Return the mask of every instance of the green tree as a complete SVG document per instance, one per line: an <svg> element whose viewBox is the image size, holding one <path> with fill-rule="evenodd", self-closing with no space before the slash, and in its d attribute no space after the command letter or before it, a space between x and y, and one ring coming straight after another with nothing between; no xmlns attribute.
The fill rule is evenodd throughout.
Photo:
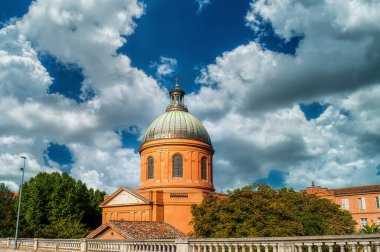
<svg viewBox="0 0 380 252"><path fill-rule="evenodd" d="M61 174L56 172L54 173L39 173L24 184L24 191L22 201L22 209L21 228L20 232L22 237L37 237L60 238L77 238L82 237L87 233L101 224L101 211L98 206L103 199L105 193L98 190L88 189L86 185L79 180L72 179L67 173Z"/></svg>
<svg viewBox="0 0 380 252"><path fill-rule="evenodd" d="M200 205L193 205L192 208L194 230L196 236L205 237L255 237L309 235L329 235L348 234L353 232L355 223L348 211L341 210L339 206L326 199L284 188L275 190L264 184L254 184L249 186L229 192L227 198L221 198L216 195L208 195Z"/></svg>
<svg viewBox="0 0 380 252"><path fill-rule="evenodd" d="M16 204L17 202L14 195L10 190L4 183L0 183L0 233L0 237L9 237L15 235L16 217L17 214L16 209Z"/></svg>

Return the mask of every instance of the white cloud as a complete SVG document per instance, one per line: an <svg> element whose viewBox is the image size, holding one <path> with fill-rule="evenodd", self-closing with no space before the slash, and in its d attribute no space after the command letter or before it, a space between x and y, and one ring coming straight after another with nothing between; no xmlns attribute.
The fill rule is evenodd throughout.
<svg viewBox="0 0 380 252"><path fill-rule="evenodd" d="M159 62L156 62L152 63L150 67L156 69L156 75L158 79L162 79L164 77L168 76L172 76L175 71L177 64L177 60L174 58L165 57L161 56Z"/></svg>
<svg viewBox="0 0 380 252"><path fill-rule="evenodd" d="M380 64L380 30L377 24L380 18L380 14L374 10L379 8L379 3L371 1L324 1L310 2L290 1L252 1L251 8L246 17L247 24L259 35L265 32L263 21L270 23L277 35L288 41L295 35L303 37L294 55L278 53L262 48L265 36L259 36L258 41L239 46L233 50L224 53L202 71L197 81L204 84L198 94L191 94L188 100L191 111L202 118L210 132L216 150L215 163L216 184L221 187L242 185L268 175L270 170L279 170L286 173L285 185L299 189L309 185L313 180L322 185L332 187L373 183L377 183L376 166L380 163L379 148L379 98L380 73L377 69ZM317 120L307 121L297 103L316 101L332 104Z"/></svg>
<svg viewBox="0 0 380 252"><path fill-rule="evenodd" d="M22 173L19 168L23 168L23 159L20 158L21 155L27 157L26 161L25 170L25 180L27 180L39 172L48 172L59 171L54 168L50 168L40 164L42 163L37 158L29 153L24 153L22 152L17 154L3 153L0 154L0 176L1 178L0 183L4 183L10 186L12 190L16 190L21 181Z"/></svg>
<svg viewBox="0 0 380 252"><path fill-rule="evenodd" d="M376 167L380 162L380 154L379 135L380 123L377 117L380 113L380 85L373 87L356 92L344 98L331 97L330 105L318 119L307 121L299 106L295 104L290 108L278 109L263 113L258 113L251 117L246 116L235 112L231 112L211 121L203 121L210 134L216 151L214 166L215 181L218 188L232 188L250 183L259 178L267 177L270 171L275 170L285 172L284 182L285 186L301 189L307 186L313 181L322 186L333 187L378 183ZM355 104L352 108L347 104ZM347 113L342 113L343 108Z"/></svg>
<svg viewBox="0 0 380 252"><path fill-rule="evenodd" d="M131 66L129 57L115 52L126 41L125 37L133 32L136 26L134 20L143 14L144 6L134 0L118 0L109 2L46 0L33 1L27 14L13 25L3 28L0 32L0 80L2 84L0 88L0 139L10 145L1 150L1 159L4 163L9 156L16 160L21 152L30 157L30 162L35 162L35 169L30 170L30 175L50 169L43 165L45 161L43 153L51 142L67 145L74 157L72 172L77 178L83 178L89 185L110 190L125 184L137 185L138 178L134 175L125 177L125 171L139 171L138 153L122 148L120 136L116 133L119 129L134 125L141 128L146 127L153 118L163 110L166 104L166 96L155 80L149 77L143 72ZM82 91L91 88L95 94L94 98L79 104L61 95L47 93L46 91L53 81L38 59L37 53L47 53L55 57L62 63L77 64L83 71L84 78ZM4 168L2 180L17 184L17 178ZM93 153L100 153L111 158L104 161ZM48 164L58 167L60 165L50 160L46 160ZM16 164L7 162L7 166L18 169ZM97 160L94 164L85 160ZM26 139L16 144L17 139ZM107 175L101 175L102 168Z"/></svg>
<svg viewBox="0 0 380 252"><path fill-rule="evenodd" d="M198 5L198 12L201 12L205 6L209 5L211 2L211 0L195 0Z"/></svg>
<svg viewBox="0 0 380 252"><path fill-rule="evenodd" d="M72 174L83 181L90 186L97 188L100 188L109 192L114 192L119 186L137 187L138 185L140 170L140 156L135 150L131 149L118 148L117 146L102 148L94 148L79 144L70 144L69 147L74 155L75 163L72 170Z"/></svg>
<svg viewBox="0 0 380 252"><path fill-rule="evenodd" d="M19 33L15 26L11 25L0 30L0 96L2 97L7 96L16 97L21 100L24 100L29 97L39 97L44 95L48 87L52 81L45 69L38 60L37 53L31 46L29 41L27 41L24 35Z"/></svg>
<svg viewBox="0 0 380 252"><path fill-rule="evenodd" d="M254 1L246 17L247 23L258 33L262 32L259 17L271 24L278 35L288 40L295 34L304 36L293 56L262 49L260 40L240 46L222 55L204 69L198 81L204 84L198 94L190 94L186 101L191 112L202 119L211 136L216 151L215 162L215 184L220 188L240 186L266 176L272 169L286 172L285 185L302 189L313 180L322 185L332 187L366 183L376 183L376 167L380 162L380 118L380 75L377 69L380 63L379 22L378 3L373 1L332 1L316 2L294 1ZM56 167L52 169L44 165L43 152L51 142L65 144L74 155L72 174L94 187L105 189L109 194L120 185L137 186L139 175L139 155L134 149L122 148L118 130L133 125L143 129L162 111L167 103L164 92L154 79L132 66L128 56L118 54L117 49L126 41L125 37L133 32L136 26L134 20L143 14L144 9L137 1L117 0L110 2L47 0L34 1L27 15L17 22L0 30L0 169L1 180L15 187L19 182L20 155L28 155L27 178L40 171L56 170L58 165L51 160L46 161ZM93 89L96 97L79 104L58 94L46 94L46 90L53 81L37 58L38 52L51 54L64 63L75 63L83 70L84 87ZM319 100L332 105L316 120L307 121L297 103ZM157 70L157 76L172 75L177 63L175 59L161 57Z"/></svg>

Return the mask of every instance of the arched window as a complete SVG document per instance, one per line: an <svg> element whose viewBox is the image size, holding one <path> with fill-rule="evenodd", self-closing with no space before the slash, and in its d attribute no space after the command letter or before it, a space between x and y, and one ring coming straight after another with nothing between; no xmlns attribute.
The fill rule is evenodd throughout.
<svg viewBox="0 0 380 252"><path fill-rule="evenodd" d="M207 178L207 159L206 157L202 157L201 160L201 178L202 180L206 180Z"/></svg>
<svg viewBox="0 0 380 252"><path fill-rule="evenodd" d="M147 162L148 166L147 175L147 179L153 179L154 175L154 161L153 157L149 156L151 157L148 157Z"/></svg>
<svg viewBox="0 0 380 252"><path fill-rule="evenodd" d="M181 155L179 154L177 154L173 156L173 177L183 177L183 159Z"/></svg>

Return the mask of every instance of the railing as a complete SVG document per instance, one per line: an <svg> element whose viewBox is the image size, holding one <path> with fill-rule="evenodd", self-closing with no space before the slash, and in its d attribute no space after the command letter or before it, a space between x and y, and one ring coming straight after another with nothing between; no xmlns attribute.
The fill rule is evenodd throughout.
<svg viewBox="0 0 380 252"><path fill-rule="evenodd" d="M189 238L153 240L113 240L91 239L42 239L38 238L26 239L19 239L18 244L18 248L31 251L56 251L105 252L380 252L380 234L372 235L323 236L303 237L282 237L260 238L215 238L211 239ZM14 239L10 238L0 238L0 248L14 248Z"/></svg>
<svg viewBox="0 0 380 252"><path fill-rule="evenodd" d="M357 252L361 251L366 252L380 252L380 234L376 235L358 235L336 236L290 237L250 238L242 238L236 239L232 238L224 239L189 239L190 252L201 252L205 251L214 252L280 252Z"/></svg>

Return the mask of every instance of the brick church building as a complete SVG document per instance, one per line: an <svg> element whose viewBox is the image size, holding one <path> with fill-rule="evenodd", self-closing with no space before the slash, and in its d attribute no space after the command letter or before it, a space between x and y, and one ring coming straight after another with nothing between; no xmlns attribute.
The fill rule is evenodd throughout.
<svg viewBox="0 0 380 252"><path fill-rule="evenodd" d="M180 236L192 231L191 218L191 205L200 204L206 195L214 191L212 161L214 150L208 132L199 120L189 113L184 103L185 92L180 88L177 81L174 89L170 91L170 103L165 112L152 122L146 131L139 152L141 157L140 176L140 184L138 189L133 189L122 187L111 195L106 196L104 201L100 206L102 210L102 225L90 234L87 238L135 238L130 230L149 229L154 236L145 238L171 238Z"/></svg>

